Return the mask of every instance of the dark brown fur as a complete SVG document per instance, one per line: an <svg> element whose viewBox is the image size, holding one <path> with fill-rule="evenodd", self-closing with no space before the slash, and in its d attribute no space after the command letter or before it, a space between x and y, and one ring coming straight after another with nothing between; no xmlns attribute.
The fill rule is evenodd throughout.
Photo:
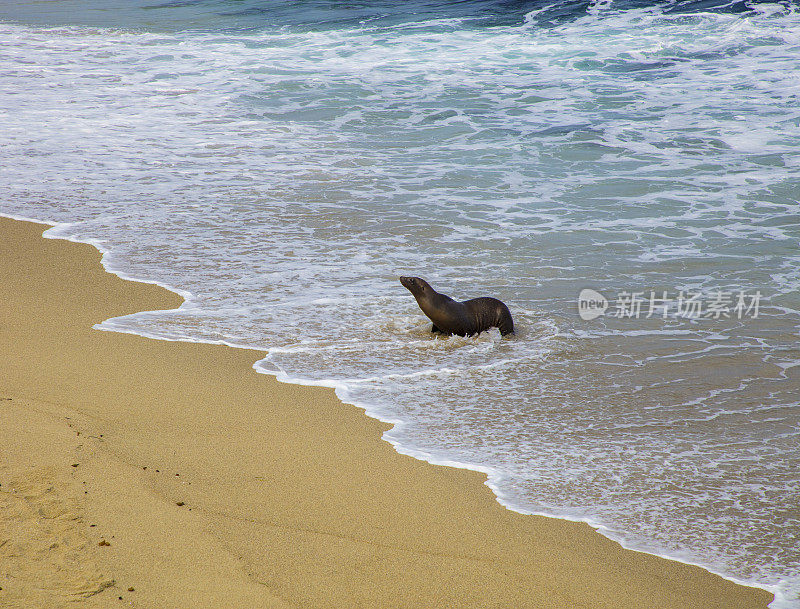
<svg viewBox="0 0 800 609"><path fill-rule="evenodd" d="M458 302L443 294L438 293L423 279L416 277L400 277L400 283L411 292L423 312L434 323L431 331L449 335L470 336L480 333L493 327L498 327L503 336L514 333L513 319L508 308L502 301L489 297L484 297Z"/></svg>

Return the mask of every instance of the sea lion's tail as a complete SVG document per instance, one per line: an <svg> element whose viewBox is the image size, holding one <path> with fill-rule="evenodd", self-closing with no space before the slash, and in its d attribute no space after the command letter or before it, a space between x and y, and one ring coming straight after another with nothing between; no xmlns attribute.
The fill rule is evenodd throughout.
<svg viewBox="0 0 800 609"><path fill-rule="evenodd" d="M505 304L501 303L502 305L500 315L500 320L498 324L498 327L502 336L512 335L515 334L514 328L513 319L509 310Z"/></svg>

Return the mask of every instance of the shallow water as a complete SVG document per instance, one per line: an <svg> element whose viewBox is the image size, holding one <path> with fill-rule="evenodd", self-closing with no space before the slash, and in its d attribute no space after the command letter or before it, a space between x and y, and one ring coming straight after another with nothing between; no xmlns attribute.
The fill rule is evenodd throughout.
<svg viewBox="0 0 800 609"><path fill-rule="evenodd" d="M340 396L398 425L386 435L404 453L488 469L495 492L514 509L589 520L629 546L675 557L780 592L775 607L799 607L800 580L800 314L800 160L800 14L789 4L634 3L367 3L342 10L328 3L228 2L153 3L6 3L0 10L0 212L58 222L62 237L96 240L113 270L191 292L192 299L178 312L149 313L105 322L104 327L169 338L218 341L264 348L270 354L258 366L283 378L336 386ZM503 340L496 331L473 338L437 338L396 276L416 273L456 299L495 295L511 307L518 333ZM577 294L590 287L610 300L606 314L588 321L578 315ZM686 299L695 293L706 309L722 302L721 316L686 317ZM624 293L641 293L640 315L619 317ZM650 307L650 294L669 299L668 308Z"/></svg>

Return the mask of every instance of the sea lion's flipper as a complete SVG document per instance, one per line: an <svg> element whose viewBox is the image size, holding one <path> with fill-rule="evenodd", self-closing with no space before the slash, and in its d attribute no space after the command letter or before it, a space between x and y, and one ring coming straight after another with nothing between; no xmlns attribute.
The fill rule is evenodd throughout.
<svg viewBox="0 0 800 609"><path fill-rule="evenodd" d="M431 333L436 333L443 334L443 332L434 324L433 324L431 329Z"/></svg>

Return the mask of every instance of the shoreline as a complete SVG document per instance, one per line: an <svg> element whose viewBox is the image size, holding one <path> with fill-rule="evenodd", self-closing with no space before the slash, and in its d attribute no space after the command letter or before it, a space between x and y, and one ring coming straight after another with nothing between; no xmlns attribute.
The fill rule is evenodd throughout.
<svg viewBox="0 0 800 609"><path fill-rule="evenodd" d="M623 532L618 532L591 518L576 518L566 514L529 510L517 506L505 498L498 485L492 482L492 477L497 475L493 468L477 464L460 462L445 458L439 458L429 453L404 446L401 442L388 436L389 432L405 424L402 420L389 417L368 405L350 401L339 392L347 390L337 383L317 382L289 376L282 372L269 369L260 365L266 358L260 358L253 363L253 369L257 372L274 378L281 383L309 387L323 387L332 389L344 406L350 406L363 410L368 417L391 426L380 438L401 454L434 465L477 472L486 475L484 483L493 493L498 503L508 510L524 515L556 519L589 526L599 534L628 550L683 564L701 569L740 586L761 589L775 596L769 605L770 609L782 609L790 601L782 596L780 588L738 578L713 569L701 563L626 543ZM159 286L183 298L180 307L193 299L192 293L159 281L140 279L112 268L105 261L105 256L112 251L104 247L99 240L81 240L57 235L57 229L69 227L73 223L52 222L0 213L0 220L5 218L50 227L44 230L43 238L62 240L73 243L84 243L90 245L100 252L102 266L105 271L124 280ZM218 345L264 353L263 348L252 345L197 339L179 339L138 332L115 326L112 322L116 317L95 324L95 329L111 332L124 333L156 340ZM143 311L129 314L133 316L151 311ZM56 231L55 235L45 235L52 230Z"/></svg>
<svg viewBox="0 0 800 609"><path fill-rule="evenodd" d="M486 479L488 470L450 462L444 467L414 458L410 466L406 460L406 454L395 450L396 446L381 439L391 425L369 417L362 407L342 404L330 389L323 389L309 385L289 384L267 370L256 370L258 377L269 379L266 383L248 377L248 385L258 385L261 390L275 390L275 386L283 387L281 393L289 400L310 400L319 405L324 402L326 413L325 420L341 427L343 439L338 437L331 450L335 453L354 451L349 441L356 440L360 452L378 460L368 461L370 469L380 470L379 474L366 477L356 489L361 501L374 508L388 497L398 499L397 495L404 494L393 485L384 483L378 491L364 484L367 477L373 485L380 477L394 478L398 468L402 468L403 482L416 490L416 501L431 500L431 493L442 495L440 484L468 499L469 507L460 506L457 510L452 504L452 496L446 493L441 497L436 497L434 503L443 511L432 515L411 500L408 513L397 513L397 509L384 510L380 518L374 518L370 511L353 508L348 494L333 499L344 511L357 512L348 518L349 537L331 530L338 521L322 518L319 524L328 525L311 527L301 516L309 517L320 509L320 497L299 491L306 502L294 507L295 514L287 518L285 513L292 510L286 505L280 505L284 512L271 507L272 520L292 520L293 527L283 527L295 531L295 536L302 536L298 531L311 536L318 535L355 540L362 544L375 545L392 556L382 556L382 560L406 566L420 562L418 557L403 561L400 556L408 553L453 560L454 549L457 559L469 561L471 569L464 569L464 565L448 565L453 587L447 590L448 598L459 598L459 606L485 606L478 598L506 599L509 604L499 606L576 606L643 607L730 607L729 602L736 602L738 606L765 607L771 594L763 589L744 586L711 573L704 568L642 552L622 549L620 544L611 540L589 525L547 516L529 516L502 506L502 499L493 492L488 492L495 507L487 506L487 489L494 490ZM233 562L218 568L243 567L248 575L237 588L238 592L254 593L250 585L253 579L270 590L263 598L256 594L261 606L278 606L287 601L291 607L300 599L303 606L319 606L331 601L336 606L361 606L366 594L371 599L376 594L394 606L429 606L442 590L417 580L422 573L417 569L413 577L401 569L386 573L385 580L373 573L370 585L383 584L389 589L381 591L360 589L360 593L343 585L348 576L331 579L313 594L303 596L292 581L291 573L309 577L315 573L318 582L326 580L318 565L307 564L314 558L310 549L320 544L310 543L307 551L296 558L296 562L303 566L281 571L280 567L267 569L280 584L272 586L262 581L264 572L258 573L255 557L264 555L264 538L258 538L258 531L251 530L232 535L233 539L226 542L232 549ZM77 332L83 336L92 334L92 327L109 331L98 334L108 335L107 344L129 341L131 336L140 345L143 340L150 344L145 350L149 353L162 350L165 343L176 345L179 351L202 350L201 358L219 360L219 351L213 357L210 352L217 350L236 351L236 354L221 358L235 360L237 382L253 372L252 353L264 352L240 346L222 347L220 343L183 341L167 339L152 340L133 333L124 333L110 327L101 327L108 316ZM156 282L141 281L108 272L101 264L98 272L107 276L106 284L119 282L147 287L126 287L131 291L140 293L125 304L131 304L133 314L151 309L154 301L175 303L181 294L173 288ZM168 444L176 439L174 435L165 434L154 446L142 446L139 430L120 420L111 425L111 429L126 440L115 445L111 452L124 455L127 465L133 460L143 461L156 455L166 457L164 442ZM209 472L202 472L209 476L199 493L195 505L197 511L213 514L217 503L226 503L212 487L216 479L212 474L219 469L226 470L231 464L213 462ZM470 571L486 561L488 556L503 563L502 580L521 583L517 588L497 587L489 591L489 579L470 577ZM218 518L206 516L206 528L217 529L216 535L200 535L211 547L220 541L221 521L231 527L231 519L275 528L274 522L226 513ZM265 427L277 442L286 445L282 454L270 455L277 459L282 456L284 462L279 468L284 475L291 477L297 462L292 443L274 427L275 421L270 421L274 428ZM1 218L0 222L6 234L16 232L40 238L43 225L40 221ZM42 397L34 393L20 397L12 397L7 401L28 400L37 403L40 410L43 404L60 404L49 413L63 416L65 412L73 413L74 409L64 407L64 395L58 395L62 399L38 401ZM427 517L433 517L434 523L427 523L423 535L416 531L412 544L402 535L391 535L383 531L393 528L408 532L408 521L418 524L425 521ZM95 255L82 252L76 256L84 266L87 258L95 258L98 251L104 254L101 244L49 236L55 242L81 244L94 250ZM197 424L197 419L219 414L211 410L196 412L186 408L180 414L181 422ZM141 491L143 487L162 498L170 491L170 486L150 480L136 487ZM397 578L416 589L424 588L428 593L428 600L423 602L421 594L408 595L398 589ZM365 527L359 525L365 516L370 517L382 532L376 536L365 534ZM503 539L486 538L486 534L470 529L476 522L484 524L479 530L491 534L499 527L507 534ZM263 490L250 488L245 492L239 492L239 498L245 500L263 499ZM551 568L550 562L559 563L560 568L537 574L538 586L521 581L534 579L531 570ZM255 445L252 435L241 431L236 437L225 436L226 440L238 440L247 445ZM364 474L363 460L347 463L351 474ZM314 446L306 447L308 460L317 460L317 466L327 464L324 459L320 460ZM112 564L114 570L124 574L136 569L132 565L119 563ZM24 381L11 383L11 390L5 386L0 387L5 395L26 386ZM316 470L316 486L333 493L330 481L319 481L320 472ZM318 420L318 415L312 409L303 415L301 423ZM316 428L300 425L294 433L303 437ZM99 403L88 407L95 417L106 411ZM111 590L118 591L113 583L90 597L101 597ZM258 416L261 412L239 408L239 415ZM597 573L586 573L574 565L583 563L588 565ZM93 447L97 454L102 454L108 439ZM186 469L190 464L185 455L175 461ZM324 554L330 559L343 557L329 548ZM153 603L157 597L144 598L140 593L136 602ZM227 594L217 598L229 601L230 587L219 583ZM525 536L527 544L513 543L514 537ZM278 486L285 490L293 486L284 479ZM244 359L250 361L250 368L239 370ZM322 474L337 477L336 467ZM14 228L11 223L27 223L27 228ZM436 580L441 579L441 573L427 573ZM158 290L169 291L170 295L154 295ZM119 300L109 304L112 310L121 304ZM186 364L186 353L181 353L178 359ZM6 488L5 480L1 479L0 493ZM116 410L116 414L132 413L124 409ZM181 501L177 503L179 507L193 504ZM543 555L551 556L552 560L540 560ZM86 308L87 303L81 302L78 309ZM158 516L164 516L164 510L157 509ZM76 392L76 387L70 387L69 395ZM387 457L387 447L395 457ZM512 561L504 552L512 551ZM490 574L499 575L495 569L489 569ZM349 573L351 585L353 577L359 573ZM24 393L31 393L29 383ZM486 552L486 546L493 546L491 551ZM198 540L196 532L191 543ZM46 375L46 371L38 370L37 373ZM424 485L418 476L426 478ZM567 554L571 554L570 560L564 560ZM207 594L214 595L215 590L209 590ZM114 469L113 465L106 464L106 468ZM582 546L580 553L573 549ZM91 273L96 280L97 271ZM359 535L351 535L358 529ZM143 589L147 583L139 583ZM87 412L78 412L85 417ZM385 606L379 601L376 606ZM109 317L122 316L117 313ZM36 244L29 244L32 250ZM200 471L197 478L203 478ZM342 562L334 561L340 567Z"/></svg>

